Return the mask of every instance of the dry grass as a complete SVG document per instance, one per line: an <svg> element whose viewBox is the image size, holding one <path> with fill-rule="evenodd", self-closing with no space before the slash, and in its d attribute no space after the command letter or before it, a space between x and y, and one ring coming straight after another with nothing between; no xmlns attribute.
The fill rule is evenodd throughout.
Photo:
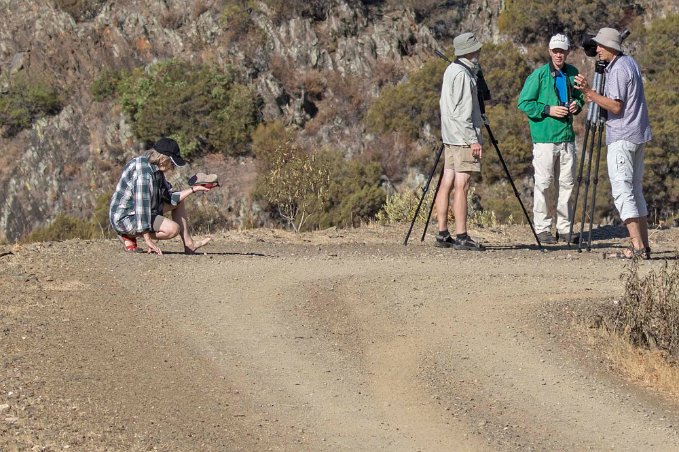
<svg viewBox="0 0 679 452"><path fill-rule="evenodd" d="M613 329L627 339L633 344L649 350L661 350L676 359L679 358L679 263L675 262L671 265L666 261L661 267L652 269L644 276L640 276L639 261L634 261L629 265L628 269L621 277L625 283L625 297L619 304L613 320Z"/></svg>
<svg viewBox="0 0 679 452"><path fill-rule="evenodd" d="M585 325L580 325L581 332L595 348L600 349L610 362L612 366L631 380L675 398L679 396L679 263L669 264L667 261L659 267L652 268L643 275L640 274L639 261L633 261L621 276L621 280L625 283L625 297L605 312L595 316L596 320L585 332Z"/></svg>
<svg viewBox="0 0 679 452"><path fill-rule="evenodd" d="M657 350L653 351L645 350L633 345L622 337L606 328L588 329L587 336L591 342L599 345L613 367L631 380L644 386L675 398L679 398L679 366L674 362L668 359L668 353Z"/></svg>

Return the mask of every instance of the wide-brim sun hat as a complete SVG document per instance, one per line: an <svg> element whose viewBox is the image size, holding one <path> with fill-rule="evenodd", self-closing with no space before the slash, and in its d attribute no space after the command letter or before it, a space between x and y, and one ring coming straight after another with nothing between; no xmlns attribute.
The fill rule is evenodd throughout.
<svg viewBox="0 0 679 452"><path fill-rule="evenodd" d="M611 28L602 28L593 39L593 41L600 45L617 51L622 53L622 49L621 45L622 39L619 32L615 29Z"/></svg>
<svg viewBox="0 0 679 452"><path fill-rule="evenodd" d="M468 33L464 33L454 38L453 43L454 48L456 56L463 56L477 51L481 49L482 45L475 37L473 33L469 32Z"/></svg>

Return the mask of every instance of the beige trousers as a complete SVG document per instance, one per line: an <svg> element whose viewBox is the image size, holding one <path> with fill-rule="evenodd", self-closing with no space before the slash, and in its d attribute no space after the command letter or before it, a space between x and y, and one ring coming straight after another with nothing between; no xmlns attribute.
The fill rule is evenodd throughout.
<svg viewBox="0 0 679 452"><path fill-rule="evenodd" d="M539 233L551 230L552 222L546 200L546 192L552 184L554 179L558 179L558 196L556 208L556 230L561 234L568 234L573 217L571 195L574 184L576 165L576 150L574 142L564 142L562 143L535 143L533 149L533 164L535 172L534 202L533 208L535 232Z"/></svg>

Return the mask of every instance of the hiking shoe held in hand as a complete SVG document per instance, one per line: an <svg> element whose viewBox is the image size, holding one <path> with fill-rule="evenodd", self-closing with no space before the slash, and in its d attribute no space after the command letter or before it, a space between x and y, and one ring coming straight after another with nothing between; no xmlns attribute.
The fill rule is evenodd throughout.
<svg viewBox="0 0 679 452"><path fill-rule="evenodd" d="M220 186L217 174L212 174L198 173L188 179L188 184L191 186L200 185L204 186L208 188L212 188Z"/></svg>
<svg viewBox="0 0 679 452"><path fill-rule="evenodd" d="M479 243L476 242L469 237L463 239L455 239L452 247L456 250L481 251L485 251L485 247Z"/></svg>
<svg viewBox="0 0 679 452"><path fill-rule="evenodd" d="M454 243L454 239L449 235L444 236L440 234L436 234L436 239L434 245L437 247L447 248L452 247Z"/></svg>
<svg viewBox="0 0 679 452"><path fill-rule="evenodd" d="M541 244L555 244L557 243L557 239L552 235L550 231L543 231L545 232L538 233L537 236Z"/></svg>

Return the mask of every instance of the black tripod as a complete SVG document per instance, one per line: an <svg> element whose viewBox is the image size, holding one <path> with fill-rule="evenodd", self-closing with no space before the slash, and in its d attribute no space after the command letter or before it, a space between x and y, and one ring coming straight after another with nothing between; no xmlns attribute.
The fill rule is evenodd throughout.
<svg viewBox="0 0 679 452"><path fill-rule="evenodd" d="M581 253L583 244L584 226L587 212L592 160L593 159L595 142L596 146L595 168L593 178L593 186L589 216L589 231L587 243L587 251L591 251L592 233L593 220L595 208L602 139L607 112L591 100L588 107L588 113L585 125L585 131L579 168L573 210L574 214L577 208L580 187L582 182L586 154L588 159L585 180L583 205L577 251ZM608 63L599 59L595 66L595 74L592 88L599 94L603 94L605 79L605 69ZM573 231L573 222L571 222L569 233L569 246Z"/></svg>
<svg viewBox="0 0 679 452"><path fill-rule="evenodd" d="M478 94L484 125L488 133L490 140L494 147L506 175L510 183L527 221L535 238L539 248L543 248L536 233L531 220L522 202L518 191L516 187L503 157L498 146L498 143L493 134L486 116L484 99L490 99L490 93L481 73L479 73L479 87ZM423 201L428 191L430 183L438 165L444 146L442 143L437 153L433 167L430 173L429 178L423 189L422 197L419 202L414 216L404 242L406 246ZM436 196L440 186L443 175L444 168L442 168L432 203L430 207L421 241L424 241ZM444 54L437 50L435 50L436 55L441 58L450 63L451 62Z"/></svg>

